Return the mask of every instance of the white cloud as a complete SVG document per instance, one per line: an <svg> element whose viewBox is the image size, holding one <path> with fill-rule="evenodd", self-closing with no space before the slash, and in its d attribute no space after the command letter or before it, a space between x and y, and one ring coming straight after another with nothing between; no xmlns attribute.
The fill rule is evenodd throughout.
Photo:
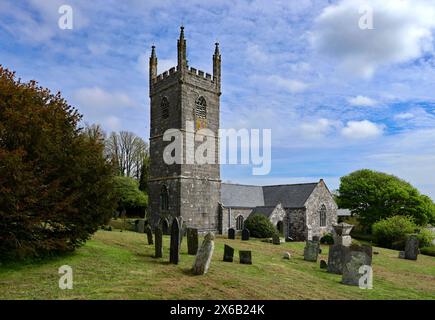
<svg viewBox="0 0 435 320"><path fill-rule="evenodd" d="M304 91L308 88L308 84L298 80L292 79L283 78L283 77L275 75L274 75L267 77L267 80L277 86L287 90L292 93L298 93Z"/></svg>
<svg viewBox="0 0 435 320"><path fill-rule="evenodd" d="M379 125L367 120L361 121L348 121L345 127L341 131L344 136L348 138L356 139L360 139L376 137L382 135L383 131L383 126Z"/></svg>
<svg viewBox="0 0 435 320"><path fill-rule="evenodd" d="M119 92L112 92L106 91L98 87L93 87L91 88L82 88L76 91L74 95L74 98L78 103L81 107L94 108L114 108L131 107L135 105L135 103L127 94Z"/></svg>
<svg viewBox="0 0 435 320"><path fill-rule="evenodd" d="M403 112L405 113L400 113L395 115L394 118L400 120L406 120L414 118L414 114L407 112Z"/></svg>
<svg viewBox="0 0 435 320"><path fill-rule="evenodd" d="M348 99L349 104L353 106L357 106L370 107L375 106L377 103L377 101L368 97L359 95L358 96L351 98Z"/></svg>
<svg viewBox="0 0 435 320"><path fill-rule="evenodd" d="M300 128L301 130L302 136L311 139L318 139L323 137L330 133L333 129L335 125L333 121L323 118L310 122L306 122L302 124L301 124Z"/></svg>
<svg viewBox="0 0 435 320"><path fill-rule="evenodd" d="M405 62L419 57L425 52L433 52L432 38L432 33L435 23L435 10L434 1L410 0L343 0L337 4L326 7L316 20L316 26L311 38L314 47L320 52L336 59L346 70L364 77L371 77L379 66ZM369 7L373 9L373 29L363 29L359 28L359 22L364 13L360 13L360 8Z"/></svg>

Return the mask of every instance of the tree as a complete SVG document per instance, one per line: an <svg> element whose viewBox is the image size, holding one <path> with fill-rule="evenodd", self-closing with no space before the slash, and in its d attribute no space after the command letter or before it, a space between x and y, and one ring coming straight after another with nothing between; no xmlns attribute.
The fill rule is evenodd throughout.
<svg viewBox="0 0 435 320"><path fill-rule="evenodd" d="M392 175L365 169L354 172L340 179L339 195L337 201L339 207L351 209L352 214L356 215L359 221L366 231L370 232L371 225L378 221L396 215L408 216L412 217L417 224L422 225L435 222L435 206L432 200L428 197L419 193L419 191L410 184Z"/></svg>
<svg viewBox="0 0 435 320"><path fill-rule="evenodd" d="M139 180L145 159L148 157L148 144L141 138L135 135L133 132L122 131L118 133L112 132L106 142L106 153L118 170L118 174L122 176L133 177Z"/></svg>
<svg viewBox="0 0 435 320"><path fill-rule="evenodd" d="M139 189L144 192L148 194L148 183L150 164L150 160L149 156L146 156L143 163L140 174L139 183Z"/></svg>
<svg viewBox="0 0 435 320"><path fill-rule="evenodd" d="M38 86L36 82L23 83L15 78L15 74L0 66L0 258L15 258L37 256L72 250L86 241L97 229L109 219L116 207L113 185L112 168L103 155L104 146L99 138L87 134L78 126L82 116L63 99L60 93L53 94L47 89Z"/></svg>
<svg viewBox="0 0 435 320"><path fill-rule="evenodd" d="M261 238L266 238L271 237L277 233L277 231L273 225L267 217L262 214L257 213L249 216L245 221L244 226L249 230L252 237Z"/></svg>
<svg viewBox="0 0 435 320"><path fill-rule="evenodd" d="M138 181L130 177L126 177L118 176L114 178L119 211L126 210L127 214L139 215L143 215L147 206L148 202L148 198L146 194L139 190L139 185Z"/></svg>

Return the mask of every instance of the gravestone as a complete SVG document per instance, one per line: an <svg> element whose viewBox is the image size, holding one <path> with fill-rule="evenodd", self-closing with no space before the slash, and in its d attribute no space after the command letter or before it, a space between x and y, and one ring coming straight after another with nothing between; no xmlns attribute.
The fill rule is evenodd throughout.
<svg viewBox="0 0 435 320"><path fill-rule="evenodd" d="M320 268L323 269L327 269L328 266L325 260L321 260L320 263Z"/></svg>
<svg viewBox="0 0 435 320"><path fill-rule="evenodd" d="M208 232L206 235L196 255L192 270L194 275L202 275L208 272L214 248L214 237L213 233Z"/></svg>
<svg viewBox="0 0 435 320"><path fill-rule="evenodd" d="M405 251L400 251L399 254L399 258L404 259L405 259Z"/></svg>
<svg viewBox="0 0 435 320"><path fill-rule="evenodd" d="M178 264L179 260L180 244L181 235L180 234L181 232L180 227L179 220L176 216L175 218L174 216L173 221L171 228L170 249L170 263L177 264Z"/></svg>
<svg viewBox="0 0 435 320"><path fill-rule="evenodd" d="M239 254L240 264L252 264L252 260L251 251L239 251Z"/></svg>
<svg viewBox="0 0 435 320"><path fill-rule="evenodd" d="M228 262L233 262L234 250L235 249L225 244L224 249L224 254L223 261Z"/></svg>
<svg viewBox="0 0 435 320"><path fill-rule="evenodd" d="M368 277L372 276L371 268L372 260L372 247L364 245L362 246L351 246L345 256L345 262L343 266L342 281L343 284L358 286L360 285L360 280L366 272L369 272ZM370 284L372 279L367 279Z"/></svg>
<svg viewBox="0 0 435 320"><path fill-rule="evenodd" d="M249 240L250 236L250 233L248 229L246 228L245 227L242 231L242 236L243 237L240 239L245 241Z"/></svg>
<svg viewBox="0 0 435 320"><path fill-rule="evenodd" d="M344 262L345 255L346 253L349 249L349 247L341 245L333 245L329 247L328 262L327 261L328 266L327 271L330 273L338 274L342 274Z"/></svg>
<svg viewBox="0 0 435 320"><path fill-rule="evenodd" d="M151 227L148 224L145 228L145 231L147 235L148 243L150 245L154 244L153 243L153 236Z"/></svg>
<svg viewBox="0 0 435 320"><path fill-rule="evenodd" d="M272 243L276 245L280 245L280 238L278 234L274 234L272 237Z"/></svg>
<svg viewBox="0 0 435 320"><path fill-rule="evenodd" d="M419 241L416 235L410 235L407 240L406 242L405 249L405 259L413 260L417 260L417 258L419 251Z"/></svg>
<svg viewBox="0 0 435 320"><path fill-rule="evenodd" d="M196 255L198 250L198 229L194 228L187 228L187 238L188 254L191 255Z"/></svg>
<svg viewBox="0 0 435 320"><path fill-rule="evenodd" d="M228 239L235 239L235 229L233 228L229 228L228 231Z"/></svg>
<svg viewBox="0 0 435 320"><path fill-rule="evenodd" d="M145 231L145 220L138 220L136 226L136 232L140 233L144 233Z"/></svg>
<svg viewBox="0 0 435 320"><path fill-rule="evenodd" d="M155 238L155 258L161 258L163 255L162 235L163 234L162 230L160 226L156 226L154 230Z"/></svg>
<svg viewBox="0 0 435 320"><path fill-rule="evenodd" d="M178 221L180 228L180 249L181 251L181 246L183 239L186 233L186 225L183 219L184 218L180 216L178 217Z"/></svg>
<svg viewBox="0 0 435 320"><path fill-rule="evenodd" d="M306 243L304 250L304 260L316 262L318 257L319 251L319 242L315 241L307 240Z"/></svg>

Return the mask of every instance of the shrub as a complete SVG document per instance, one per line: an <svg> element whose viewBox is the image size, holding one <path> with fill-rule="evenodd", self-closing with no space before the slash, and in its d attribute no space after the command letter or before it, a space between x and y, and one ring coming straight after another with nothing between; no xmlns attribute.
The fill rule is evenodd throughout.
<svg viewBox="0 0 435 320"><path fill-rule="evenodd" d="M431 230L424 228L423 227L417 235L417 237L419 241L419 247L428 247L432 246L432 242L435 238L435 237L434 233Z"/></svg>
<svg viewBox="0 0 435 320"><path fill-rule="evenodd" d="M326 244L330 245L334 244L334 242L333 235L330 233L325 234L320 240L321 245L322 244Z"/></svg>
<svg viewBox="0 0 435 320"><path fill-rule="evenodd" d="M114 178L115 186L116 193L118 201L118 206L119 210L125 209L127 212L127 216L143 216L148 203L148 196L143 192L139 188L139 182L134 179L134 178L122 176L118 176Z"/></svg>
<svg viewBox="0 0 435 320"><path fill-rule="evenodd" d="M423 247L420 249L420 253L424 255L427 255L435 257L435 246L426 246L428 247Z"/></svg>
<svg viewBox="0 0 435 320"><path fill-rule="evenodd" d="M407 216L393 216L377 222L372 226L372 232L378 245L389 248L393 248L393 244L396 246L401 246L403 241L406 239L406 235L415 232L417 226L414 222L412 218Z"/></svg>
<svg viewBox="0 0 435 320"><path fill-rule="evenodd" d="M53 94L47 89L38 86L36 82L23 83L15 78L15 74L0 66L0 259L28 258L70 251L84 243L99 227L107 222L116 207L113 191L112 167L107 163L103 153L104 148L102 131L96 131L94 135L90 135L79 126L82 116L63 99L59 93Z"/></svg>
<svg viewBox="0 0 435 320"><path fill-rule="evenodd" d="M267 217L261 214L253 214L248 217L245 222L245 227L250 231L250 235L253 237L260 238L267 238L271 237L277 233L277 231L274 226L269 220Z"/></svg>

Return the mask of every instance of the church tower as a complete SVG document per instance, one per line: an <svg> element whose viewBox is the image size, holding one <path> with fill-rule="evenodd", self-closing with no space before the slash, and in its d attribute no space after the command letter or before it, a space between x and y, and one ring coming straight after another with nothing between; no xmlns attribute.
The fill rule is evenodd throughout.
<svg viewBox="0 0 435 320"><path fill-rule="evenodd" d="M196 227L201 232L221 230L221 220L219 212L220 192L219 138L219 123L221 84L221 57L218 43L216 43L213 58L213 75L189 66L186 54L186 41L184 35L184 27L181 27L180 35L177 42L178 56L178 65L158 75L157 70L158 61L154 45L152 49L149 66L150 122L150 159L151 157L149 184L149 210L153 223L160 221L164 224L170 224L173 217L180 216L188 227ZM215 148L208 148L205 153L208 159L214 160L199 164L193 155L205 141ZM168 145L177 145L182 157L173 163L168 163L167 159L174 155L175 151L168 153ZM181 140L174 137L168 139L163 137L172 132L181 132Z"/></svg>

